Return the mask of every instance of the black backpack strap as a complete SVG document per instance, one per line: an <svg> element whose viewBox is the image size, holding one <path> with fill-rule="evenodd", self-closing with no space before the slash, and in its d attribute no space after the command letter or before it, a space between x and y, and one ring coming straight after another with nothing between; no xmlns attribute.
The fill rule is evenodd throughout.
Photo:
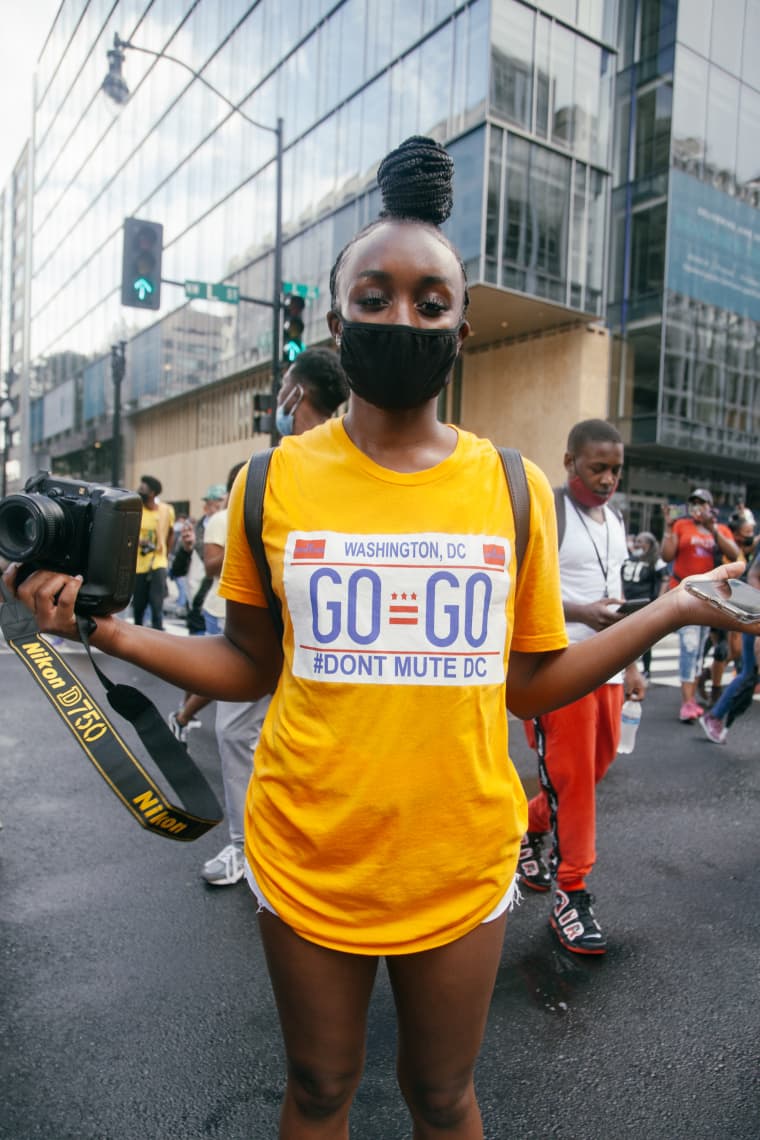
<svg viewBox="0 0 760 1140"><path fill-rule="evenodd" d="M528 543L530 528L530 496L524 464L520 453L517 449L498 447L505 471L515 522L516 540L515 538L517 572L519 572Z"/></svg>
<svg viewBox="0 0 760 1140"><path fill-rule="evenodd" d="M280 604L272 588L271 573L264 548L263 539L263 516L264 496L269 466L273 452L271 448L265 451L256 453L249 459L246 481L244 505L244 519L246 534L259 574L275 629L281 640L283 633L283 622Z"/></svg>
<svg viewBox="0 0 760 1140"><path fill-rule="evenodd" d="M561 546L566 526L566 504L564 487L560 486L553 489L555 506L555 510L557 521L558 545L558 550Z"/></svg>

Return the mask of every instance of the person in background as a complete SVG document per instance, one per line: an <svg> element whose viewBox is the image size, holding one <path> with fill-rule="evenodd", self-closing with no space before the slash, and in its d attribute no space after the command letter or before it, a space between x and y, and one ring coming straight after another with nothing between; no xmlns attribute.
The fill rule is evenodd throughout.
<svg viewBox="0 0 760 1140"><path fill-rule="evenodd" d="M185 618L187 613L187 602L186 575L178 576L175 571L174 558L172 558L168 570L168 575L174 581L177 592L174 612L174 616L178 618ZM181 536L185 523L189 521L186 512L177 514L173 530L172 550L174 555L179 551L181 544Z"/></svg>
<svg viewBox="0 0 760 1140"><path fill-rule="evenodd" d="M244 824L246 796L253 769L253 758L271 697L268 695L254 702L216 702L215 730L221 765L229 842L217 855L204 863L201 874L204 880L212 886L234 885L243 878L245 866L244 851ZM285 374L277 404L277 426L281 436L298 435L324 422L348 399L347 379L334 350L317 348L304 350ZM208 619L209 598L218 598L215 615L220 627L215 630L207 620L207 633L221 632L226 604L218 591L227 537L228 513L225 508L212 517L206 526L204 554L206 572L214 580L203 610ZM227 484L229 493L240 468L245 464L238 464L230 470Z"/></svg>
<svg viewBox="0 0 760 1140"><path fill-rule="evenodd" d="M654 535L646 530L631 538L630 545L630 554L623 564L621 570L623 592L626 601L640 601L649 602L655 599L661 592L667 565L660 557L660 547ZM642 656L643 673L646 680L650 680L652 651L649 647Z"/></svg>
<svg viewBox="0 0 760 1140"><path fill-rule="evenodd" d="M580 699L535 718L525 732L538 753L540 790L529 802L527 832L523 838L518 865L521 883L534 891L549 891L553 880L556 885L549 923L562 947L576 954L605 954L608 944L593 909L594 899L585 886L595 862L595 789L615 758L620 738L623 697L642 700L646 690L635 662ZM568 478L564 487L564 528L559 547L560 586L569 642L585 642L597 632L625 619L616 611L624 599L621 570L628 556L625 528L620 514L608 504L618 487L624 456L622 437L613 425L598 418L579 422L570 430L564 462ZM548 869L542 856L545 837L551 833L552 847Z"/></svg>
<svg viewBox="0 0 760 1140"><path fill-rule="evenodd" d="M187 518L180 536L180 546L175 555L173 565L178 573L186 577L186 586L190 602L185 620L190 636L202 636L207 632L202 608L212 581L205 571L204 557L205 531L209 520L226 505L227 493L226 484L219 483L210 486L203 498L203 513L195 523ZM167 719L174 735L182 743L187 743L188 731L203 726L199 714L210 702L208 698L185 691L182 703L176 712L170 712Z"/></svg>
<svg viewBox="0 0 760 1140"><path fill-rule="evenodd" d="M738 672L745 672L741 664L743 652L742 647L742 635L736 632L711 628L705 646L704 657L711 653L712 659L709 665L705 663L697 680L697 693L706 706L713 706L720 700L723 690L723 678L726 667L731 663L735 663ZM738 560L744 563L746 569L753 559L757 544L755 533L754 517L742 509L742 513L734 512L728 519L728 526L739 550ZM706 689L710 680L710 691Z"/></svg>
<svg viewBox="0 0 760 1140"><path fill-rule="evenodd" d="M162 483L152 475L142 475L137 489L143 504L132 604L134 624L141 627L146 609L150 608L152 628L163 630L163 611L169 555L173 546L175 514L172 505L157 501L162 489Z"/></svg>
<svg viewBox="0 0 760 1140"><path fill-rule="evenodd" d="M280 436L299 435L323 423L337 412L340 406L347 401L349 392L345 373L334 350L320 347L306 350L298 355L285 374L278 397L276 412L276 425Z"/></svg>
<svg viewBox="0 0 760 1140"><path fill-rule="evenodd" d="M687 505L687 516L673 521L669 505L664 504L665 523L661 548L662 559L673 564L668 588L674 588L686 577L704 573L724 561L735 562L740 552L728 526L717 522L713 509L713 499L710 490L697 488L690 494ZM682 723L693 723L705 712L696 700L697 673L701 666L704 646L710 627L689 625L679 628L681 704L678 717Z"/></svg>
<svg viewBox="0 0 760 1140"><path fill-rule="evenodd" d="M560 593L554 501L547 477L525 459L530 504L528 541L518 576L515 555L516 524L500 456L494 444L438 419L439 399L470 332L464 261L440 227L451 214L453 159L436 141L414 136L379 164L382 215L349 241L331 269L328 325L352 390L347 414L295 437L286 437L272 455L264 499L262 537L285 627L279 637L245 532L242 479L233 487L220 592L228 602L223 636L183 639L107 617L97 619L90 644L181 687L227 701L256 700L275 690L261 735L246 806L246 864L284 1041L286 1068L279 1127L280 1140L346 1140L352 1101L363 1072L371 999L381 957L393 991L397 1018L397 1079L419 1140L484 1140L474 1074L498 969L527 811L522 784L508 756L508 710L526 720L581 698L682 623L705 624L713 608L681 587L583 641L568 646ZM81 580L43 569L18 584L18 597L34 613L39 630L78 640L75 606ZM737 567L713 569L710 578L731 578ZM3 576L10 591L16 584L16 566Z"/></svg>
<svg viewBox="0 0 760 1140"><path fill-rule="evenodd" d="M756 653L757 639L753 634L741 633L741 662L736 676L719 697L711 709L698 719L705 734L710 741L717 744L725 744L730 726L736 718L749 707L756 685L758 670ZM742 551L756 549L754 539L754 523L743 520L735 532ZM743 576L754 587L760 590L760 554L755 553L753 558L746 563L747 568Z"/></svg>

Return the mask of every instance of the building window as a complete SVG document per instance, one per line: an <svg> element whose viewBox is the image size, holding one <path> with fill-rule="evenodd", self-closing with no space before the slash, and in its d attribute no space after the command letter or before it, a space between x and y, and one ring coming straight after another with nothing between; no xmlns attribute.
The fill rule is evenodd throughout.
<svg viewBox="0 0 760 1140"><path fill-rule="evenodd" d="M640 179L667 169L670 161L670 138L672 107L672 85L669 80L661 83L637 97L636 108L635 147L635 178Z"/></svg>
<svg viewBox="0 0 760 1140"><path fill-rule="evenodd" d="M633 300L641 300L645 298L659 296L663 288L665 261L667 207L664 202L656 206L633 213L632 221L631 284L630 292Z"/></svg>

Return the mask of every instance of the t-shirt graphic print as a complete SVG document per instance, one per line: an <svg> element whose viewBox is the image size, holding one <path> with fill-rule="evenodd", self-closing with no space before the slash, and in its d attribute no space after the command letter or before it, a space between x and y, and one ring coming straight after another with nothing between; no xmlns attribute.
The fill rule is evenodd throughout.
<svg viewBox="0 0 760 1140"><path fill-rule="evenodd" d="M510 545L504 537L446 533L351 535L327 531L311 532L291 531L285 545L283 581L294 635L293 674L321 683L347 682L377 685L491 685L503 682L503 662L506 634L506 603L510 587Z"/></svg>

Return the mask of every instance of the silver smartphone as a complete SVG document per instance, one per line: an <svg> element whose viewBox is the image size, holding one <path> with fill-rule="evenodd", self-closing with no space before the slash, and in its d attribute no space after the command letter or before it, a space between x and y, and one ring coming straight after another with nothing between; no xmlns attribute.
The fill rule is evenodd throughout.
<svg viewBox="0 0 760 1140"><path fill-rule="evenodd" d="M688 581L684 583L686 590L698 597L711 603L719 609L741 621L749 623L760 621L760 591L743 581L735 579L717 580Z"/></svg>

